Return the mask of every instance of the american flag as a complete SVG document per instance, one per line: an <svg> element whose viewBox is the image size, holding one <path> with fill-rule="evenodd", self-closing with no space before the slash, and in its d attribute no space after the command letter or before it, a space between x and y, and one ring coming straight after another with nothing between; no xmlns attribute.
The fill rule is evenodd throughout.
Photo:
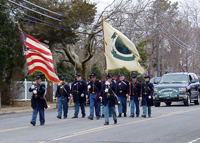
<svg viewBox="0 0 200 143"><path fill-rule="evenodd" d="M55 72L53 68L53 60L51 51L41 43L32 37L21 30L20 26L18 26L21 37L24 50L24 55L26 56L26 60L27 62L30 75L32 75L34 71L38 71L42 72L49 81L56 83L60 83L60 81Z"/></svg>

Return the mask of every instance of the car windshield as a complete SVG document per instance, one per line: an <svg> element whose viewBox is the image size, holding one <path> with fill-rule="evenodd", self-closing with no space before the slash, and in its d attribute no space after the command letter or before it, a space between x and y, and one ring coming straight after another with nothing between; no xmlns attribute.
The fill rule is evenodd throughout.
<svg viewBox="0 0 200 143"><path fill-rule="evenodd" d="M181 84L179 83L183 84L188 83L188 76L186 75L164 75L161 80L160 83L161 84Z"/></svg>
<svg viewBox="0 0 200 143"><path fill-rule="evenodd" d="M151 78L150 81L150 83L154 83L155 78Z"/></svg>
<svg viewBox="0 0 200 143"><path fill-rule="evenodd" d="M155 82L158 82L159 83L161 79L161 77L157 77L156 79L155 77Z"/></svg>

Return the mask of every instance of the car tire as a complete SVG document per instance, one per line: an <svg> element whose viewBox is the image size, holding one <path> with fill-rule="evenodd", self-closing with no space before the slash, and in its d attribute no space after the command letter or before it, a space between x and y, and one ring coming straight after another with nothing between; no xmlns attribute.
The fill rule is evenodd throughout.
<svg viewBox="0 0 200 143"><path fill-rule="evenodd" d="M171 102L165 102L166 105L169 106L173 103Z"/></svg>
<svg viewBox="0 0 200 143"><path fill-rule="evenodd" d="M155 107L160 107L160 102L155 102Z"/></svg>
<svg viewBox="0 0 200 143"><path fill-rule="evenodd" d="M195 105L199 105L199 96L197 96L197 100L194 101Z"/></svg>
<svg viewBox="0 0 200 143"><path fill-rule="evenodd" d="M190 101L191 103L190 99L190 95L188 95L187 99L184 103L185 106L190 106Z"/></svg>

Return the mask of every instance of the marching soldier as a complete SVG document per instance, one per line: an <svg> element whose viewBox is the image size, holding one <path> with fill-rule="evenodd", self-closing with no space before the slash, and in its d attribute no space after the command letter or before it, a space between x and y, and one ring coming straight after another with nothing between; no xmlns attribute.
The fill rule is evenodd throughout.
<svg viewBox="0 0 200 143"><path fill-rule="evenodd" d="M126 113L127 109L127 98L129 95L129 83L126 79L125 81L125 77L124 74L121 73L120 75L120 79L117 83L117 92L118 100L119 100L121 104L119 105L118 106L118 110L119 114L118 117L121 117L122 115L122 113L124 113L124 117L128 116L127 115Z"/></svg>
<svg viewBox="0 0 200 143"><path fill-rule="evenodd" d="M31 101L31 105L33 109L32 120L30 122L34 127L36 123L36 120L38 112L39 112L40 125L44 125L45 123L45 119L44 110L45 106L44 99L44 94L46 89L44 84L41 84L41 78L42 77L38 76L36 78L36 84L32 85L29 89L30 90L28 91L33 93Z"/></svg>
<svg viewBox="0 0 200 143"><path fill-rule="evenodd" d="M64 119L67 118L68 108L68 102L70 99L70 89L69 85L65 84L65 77L61 77L61 82L62 80L61 86L60 84L57 88L57 90L55 96L57 102L58 100L58 114L57 118L60 119L61 119L62 113L62 107L63 105L63 109L64 115L63 113Z"/></svg>
<svg viewBox="0 0 200 143"><path fill-rule="evenodd" d="M95 108L96 118L99 119L100 119L100 97L99 99L101 88L101 81L96 79L96 74L93 72L91 75L91 79L92 79L88 84L88 90L90 97L89 96L90 100L90 116L88 116L88 119L93 120L94 112L94 106ZM88 96L85 97L88 98Z"/></svg>
<svg viewBox="0 0 200 143"><path fill-rule="evenodd" d="M117 81L117 77L115 76L113 76L112 80L116 85Z"/></svg>
<svg viewBox="0 0 200 143"><path fill-rule="evenodd" d="M81 74L79 73L77 73L77 80L74 81L71 87L71 93L73 96L75 108L75 112L73 117L71 118L78 118L79 109L79 105L81 106L82 118L84 118L86 116L85 109L86 96L85 96L87 92L87 85L85 81L81 79Z"/></svg>
<svg viewBox="0 0 200 143"><path fill-rule="evenodd" d="M136 108L136 117L139 117L140 110L139 109L140 91L141 93L141 84L137 81L137 77L136 75L132 75L132 81L134 81L130 83L131 85L131 93L130 97L131 101L131 113L130 117L134 117L135 113L134 115L134 105Z"/></svg>
<svg viewBox="0 0 200 143"><path fill-rule="evenodd" d="M110 110L113 114L114 125L115 124L117 124L117 120L115 106L115 96L114 98L115 94L114 96L116 89L116 85L112 83L112 78L109 74L107 77L107 81L106 81L104 85L103 83L102 92L101 90L102 94L102 98L103 96L102 102L105 107L104 112L105 120L105 124L103 125L109 125L109 112Z"/></svg>
<svg viewBox="0 0 200 143"><path fill-rule="evenodd" d="M142 99L143 113L142 117L146 118L146 111L148 107L148 116L151 117L151 106L155 105L153 103L153 97L152 97L154 92L154 88L153 84L149 82L150 78L148 75L145 75L144 77L145 81L142 85Z"/></svg>

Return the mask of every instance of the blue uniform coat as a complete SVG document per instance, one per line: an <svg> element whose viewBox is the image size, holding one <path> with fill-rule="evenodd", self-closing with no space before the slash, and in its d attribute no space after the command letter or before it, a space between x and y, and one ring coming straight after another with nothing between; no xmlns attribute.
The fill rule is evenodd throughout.
<svg viewBox="0 0 200 143"><path fill-rule="evenodd" d="M69 85L65 84L64 85L62 84L57 86L57 90L55 96L56 97L70 97L70 89Z"/></svg>
<svg viewBox="0 0 200 143"><path fill-rule="evenodd" d="M96 94L97 94L97 102L100 102L100 100L99 96L101 92L102 84L100 80L97 80L93 83L92 79L88 84L89 85L92 87L89 89L89 93Z"/></svg>
<svg viewBox="0 0 200 143"><path fill-rule="evenodd" d="M103 85L101 93L102 91L102 102L105 107L108 103L109 100L109 107L111 107L115 106L115 100L113 92L115 93L116 91L116 85L112 82L109 89L108 94L109 92L109 98L107 98L107 93L105 93L106 86L104 83Z"/></svg>
<svg viewBox="0 0 200 143"><path fill-rule="evenodd" d="M77 81L77 80L73 82L71 86L71 92L73 95L73 99L74 103L79 103L77 102L81 103L85 103L86 101L87 87L87 85L85 81L83 80ZM81 97L82 92L84 95L84 97Z"/></svg>
<svg viewBox="0 0 200 143"><path fill-rule="evenodd" d="M154 105L153 100L154 87L152 83L149 83L147 88L145 85L145 83L143 83L142 86L142 106L145 105L149 106L153 106ZM148 88L148 89L146 92L145 89L146 89ZM149 96L151 96L151 97L149 100Z"/></svg>
<svg viewBox="0 0 200 143"><path fill-rule="evenodd" d="M126 80L122 80L124 81L119 81L116 83L117 87L117 96L122 97L126 97L126 94L129 94L129 82Z"/></svg>
<svg viewBox="0 0 200 143"><path fill-rule="evenodd" d="M138 100L139 96L140 98L141 89L141 85L137 80L135 84L132 82L131 83L131 99L134 98L134 100Z"/></svg>
<svg viewBox="0 0 200 143"><path fill-rule="evenodd" d="M44 84L39 84L41 85L37 84L34 84L35 88L36 91L37 89L37 95L34 95L33 93L31 101L31 106L34 110L36 107L36 102L38 102L38 104L40 108L40 109L44 109L45 106L43 96L44 98L44 94L46 89ZM30 88L29 87L29 92L32 92L34 89L33 90Z"/></svg>

